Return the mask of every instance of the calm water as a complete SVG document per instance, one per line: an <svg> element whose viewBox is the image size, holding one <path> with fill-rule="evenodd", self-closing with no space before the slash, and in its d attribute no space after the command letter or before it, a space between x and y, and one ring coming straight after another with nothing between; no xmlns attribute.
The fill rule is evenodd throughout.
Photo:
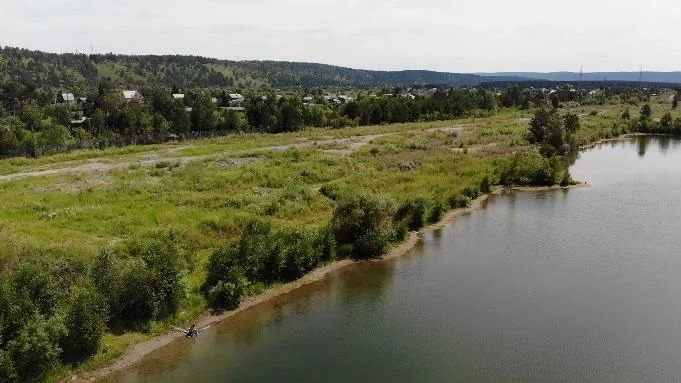
<svg viewBox="0 0 681 383"><path fill-rule="evenodd" d="M485 210L460 219L439 232L428 234L421 245L407 256L388 263L363 265L244 313L193 340L183 339L156 353L131 370L108 379L117 382L431 382L462 381L485 382L550 381L667 382L681 379L681 141L648 138L604 145L580 155L571 169L574 178L588 181L592 187L540 194L517 193L495 198Z"/></svg>

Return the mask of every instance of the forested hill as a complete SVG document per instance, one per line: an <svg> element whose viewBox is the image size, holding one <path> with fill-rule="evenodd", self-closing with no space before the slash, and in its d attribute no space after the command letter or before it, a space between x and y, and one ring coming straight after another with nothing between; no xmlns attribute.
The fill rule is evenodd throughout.
<svg viewBox="0 0 681 383"><path fill-rule="evenodd" d="M476 85L483 81L508 81L516 78L507 76L483 77L476 75L416 70L394 71L377 71L353 69L323 64L271 61L232 61L193 56L166 55L160 56L153 55L139 56L108 54L58 54L8 47L0 48L0 82L11 81L65 89L88 87L102 80L110 80L113 86L128 87L141 87L155 85L186 87L209 87L213 86L246 88L299 86L306 87L341 86L367 87L372 86L449 85L453 86Z"/></svg>

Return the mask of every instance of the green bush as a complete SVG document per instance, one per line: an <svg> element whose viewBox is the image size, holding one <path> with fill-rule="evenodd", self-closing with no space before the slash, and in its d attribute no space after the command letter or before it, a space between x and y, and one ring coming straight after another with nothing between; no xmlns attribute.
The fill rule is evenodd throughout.
<svg viewBox="0 0 681 383"><path fill-rule="evenodd" d="M248 281L240 268L232 268L207 292L207 299L210 306L217 309L225 309L230 310L235 308L239 305L248 285Z"/></svg>
<svg viewBox="0 0 681 383"><path fill-rule="evenodd" d="M174 315L185 292L184 274L186 270L186 264L169 238L158 235L146 242L133 244L129 252L135 257L124 258L109 250L104 250L99 253L90 269L90 273L94 286L104 298L110 315L110 324L125 327L140 327L145 328L150 320L163 318Z"/></svg>
<svg viewBox="0 0 681 383"><path fill-rule="evenodd" d="M0 350L0 382L7 383L11 383L18 382L19 375L14 365L14 363L10 357L9 353L1 349Z"/></svg>
<svg viewBox="0 0 681 383"><path fill-rule="evenodd" d="M79 361L95 353L99 346L106 327L108 317L106 303L101 294L92 287L87 286L83 287L75 287L71 293L65 315L65 322L66 332L60 343L64 352L64 358L69 361Z"/></svg>
<svg viewBox="0 0 681 383"><path fill-rule="evenodd" d="M454 209L465 208L469 206L470 204L470 198L469 198L464 195L458 194L454 194L449 197L447 201L450 209Z"/></svg>
<svg viewBox="0 0 681 383"><path fill-rule="evenodd" d="M491 192L491 182L489 178L489 176L485 176L482 180L480 184L479 189L481 193L486 194Z"/></svg>
<svg viewBox="0 0 681 383"><path fill-rule="evenodd" d="M505 186L550 186L558 184L563 179L564 167L558 158L546 158L538 156L520 155L515 155L501 165L499 179L501 184Z"/></svg>
<svg viewBox="0 0 681 383"><path fill-rule="evenodd" d="M385 250L392 236L392 222L393 210L392 205L388 200L378 197L363 194L347 197L340 201L334 212L331 224L338 244L344 248L343 253L347 253L354 258L365 259L380 256Z"/></svg>
<svg viewBox="0 0 681 383"><path fill-rule="evenodd" d="M405 222L409 230L415 231L423 227L426 221L426 216L428 201L422 197L416 197L403 202L397 210L395 217L395 220Z"/></svg>
<svg viewBox="0 0 681 383"><path fill-rule="evenodd" d="M255 220L247 223L238 242L214 251L208 263L206 280L200 289L212 307L218 309L230 309L236 307L240 298L247 290L248 286L260 284L294 280L315 268L320 263L336 259L336 244L334 234L330 227L315 230L290 228L274 230L269 223Z"/></svg>
<svg viewBox="0 0 681 383"><path fill-rule="evenodd" d="M65 331L59 318L55 317L47 320L38 314L21 324L20 329L15 337L7 343L7 350L14 364L14 369L19 377L18 382L44 382L50 372L58 366L61 354L61 350L56 343Z"/></svg>
<svg viewBox="0 0 681 383"><path fill-rule="evenodd" d="M435 223L440 221L445 211L445 207L442 203L438 201L433 206L428 217L428 222L431 223Z"/></svg>
<svg viewBox="0 0 681 383"><path fill-rule="evenodd" d="M467 197L471 200L478 198L480 194L480 190L477 186L474 186L470 187L465 187L462 192L465 197Z"/></svg>

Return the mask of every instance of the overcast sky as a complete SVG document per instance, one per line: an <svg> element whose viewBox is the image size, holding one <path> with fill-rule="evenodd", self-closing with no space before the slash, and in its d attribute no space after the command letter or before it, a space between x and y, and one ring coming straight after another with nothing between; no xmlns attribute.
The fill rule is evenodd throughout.
<svg viewBox="0 0 681 383"><path fill-rule="evenodd" d="M134 54L191 54L228 59L263 59L317 62L360 68L385 70L424 69L459 72L510 71L578 71L581 64L585 71L628 70L637 71L641 65L647 70L681 70L681 52L679 48L681 0L632 1L628 0L448 0L172 0L0 0L0 44L56 52L74 52L89 53L92 45L95 51Z"/></svg>

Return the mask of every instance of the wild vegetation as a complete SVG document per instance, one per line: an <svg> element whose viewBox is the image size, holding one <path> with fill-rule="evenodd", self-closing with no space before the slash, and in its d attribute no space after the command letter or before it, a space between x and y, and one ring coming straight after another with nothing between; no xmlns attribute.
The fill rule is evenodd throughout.
<svg viewBox="0 0 681 383"><path fill-rule="evenodd" d="M3 97L2 141L44 152L62 136L67 142L82 133L83 142L95 138L103 146L124 139L139 145L116 148L79 150L58 154L0 160L0 381L17 382L56 380L70 370L94 368L121 354L130 343L166 330L169 324L188 323L207 309L233 309L242 299L277 284L297 279L320 265L340 259L370 259L382 255L411 232L439 220L447 210L465 207L474 199L498 186L571 184L566 156L582 145L632 132L672 132L681 115L669 100L670 93L651 97L652 91L591 92L560 90L549 98L542 90L513 87L501 91L445 88L423 97L364 96L343 104L329 106L316 91L312 105L303 105L302 94L289 94L277 100L275 91L268 92L265 100L255 92L247 95L244 112L219 111L223 89L187 91L182 102L172 98L173 89L146 89L144 103L124 102L114 86L101 83L80 107L92 116L88 124L77 129L59 115L70 108L40 103L39 89L11 80L30 102L15 104ZM237 133L230 136L142 146L160 133L201 131L206 128ZM26 147L26 137L38 144Z"/></svg>

